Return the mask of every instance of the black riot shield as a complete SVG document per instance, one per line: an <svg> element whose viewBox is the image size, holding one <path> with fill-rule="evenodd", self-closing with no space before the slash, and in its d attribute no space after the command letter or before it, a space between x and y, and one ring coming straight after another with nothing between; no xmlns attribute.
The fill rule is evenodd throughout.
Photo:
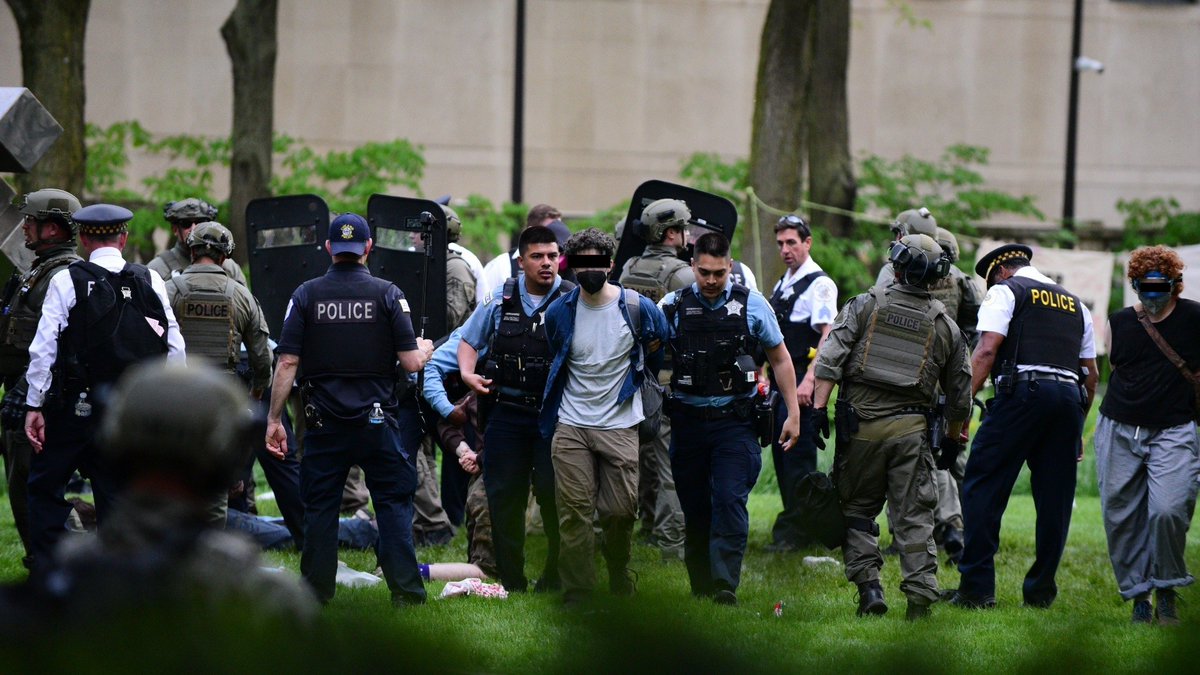
<svg viewBox="0 0 1200 675"><path fill-rule="evenodd" d="M287 305L293 292L302 283L323 274L330 264L330 258L324 247L330 221L329 208L320 197L313 195L292 195L251 200L246 209L247 243L253 293L260 301L272 337L278 341Z"/></svg>
<svg viewBox="0 0 1200 675"><path fill-rule="evenodd" d="M368 199L367 216L374 236L374 245L368 260L368 266L374 276L390 280L401 289L409 303L414 330L420 336L424 330L424 337L436 341L447 333L446 272L447 235L444 213L438 203L428 200L376 194Z"/></svg>
<svg viewBox="0 0 1200 675"><path fill-rule="evenodd" d="M646 206L659 199L669 198L682 200L687 204L692 216L689 226L689 241L694 241L699 229L708 229L722 232L732 241L738 218L736 207L728 199L690 187L657 180L643 182L635 191L625 220L626 226L622 233L610 278L614 281L618 280L625 262L642 254L646 243L635 231L634 222L639 219Z"/></svg>

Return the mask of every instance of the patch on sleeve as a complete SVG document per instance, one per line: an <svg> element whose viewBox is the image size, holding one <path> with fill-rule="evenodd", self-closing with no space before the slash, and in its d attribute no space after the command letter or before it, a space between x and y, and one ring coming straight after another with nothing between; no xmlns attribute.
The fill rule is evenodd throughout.
<svg viewBox="0 0 1200 675"><path fill-rule="evenodd" d="M399 298L399 304L403 312L407 313L411 313L409 304L405 298Z"/></svg>

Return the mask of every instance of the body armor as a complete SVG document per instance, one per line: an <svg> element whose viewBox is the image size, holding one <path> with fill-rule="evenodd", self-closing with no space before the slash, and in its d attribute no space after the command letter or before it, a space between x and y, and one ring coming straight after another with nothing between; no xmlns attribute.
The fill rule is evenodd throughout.
<svg viewBox="0 0 1200 675"><path fill-rule="evenodd" d="M729 300L719 308L712 309L689 287L679 292L677 302L666 308L668 325L679 323L671 342L673 368L671 384L674 391L701 396L734 396L749 392L755 385L752 375L748 382L745 374L737 365L739 357L750 357L757 349L757 340L751 335L748 320L749 289L739 284L731 287Z"/></svg>
<svg viewBox="0 0 1200 675"><path fill-rule="evenodd" d="M992 374L994 378L1005 364L1050 366L1073 372L1079 372L1079 356L1084 327L1081 300L1057 284L1046 283L1026 277L1015 276L1001 282L1012 290L1015 300L1013 315L1008 328L1008 335L999 348Z"/></svg>
<svg viewBox="0 0 1200 675"><path fill-rule="evenodd" d="M936 281L929 286L929 291L932 297L944 305L946 313L951 317L957 318L959 309L962 302L963 289L958 278L953 273Z"/></svg>
<svg viewBox="0 0 1200 675"><path fill-rule="evenodd" d="M633 290L657 303L668 293L687 286L691 283L690 266L676 256L674 248L660 245L648 245L641 256L631 259L625 264L618 282L626 288ZM687 270L690 274L679 274L683 270Z"/></svg>
<svg viewBox="0 0 1200 675"><path fill-rule="evenodd" d="M501 387L520 391L521 395L541 398L545 388L553 355L545 334L545 309L550 302L573 289L575 285L562 280L557 290L546 298L541 311L529 316L523 310L518 287L519 278L509 278L504 284L500 309L501 319L488 348L488 368L495 376L496 384Z"/></svg>
<svg viewBox="0 0 1200 675"><path fill-rule="evenodd" d="M195 284L197 274L180 274L173 281L178 292L171 304L184 338L189 358L195 356L201 357L213 365L233 374L239 362L241 338L235 327L234 282L222 274L217 281L223 282L221 291L207 284L208 289Z"/></svg>
<svg viewBox="0 0 1200 675"><path fill-rule="evenodd" d="M393 341L392 322L385 312L388 290L393 283L364 274L362 283L348 284L322 277L306 282L307 300L302 348L303 360L303 379L326 377L352 378L359 377L395 379L396 347Z"/></svg>
<svg viewBox="0 0 1200 675"><path fill-rule="evenodd" d="M191 265L190 250L182 243L177 243L172 248L162 251L146 265L150 270L156 273L165 281L180 275L184 269ZM228 277L238 283L245 285L245 276L241 269L232 258L226 258L220 265Z"/></svg>
<svg viewBox="0 0 1200 675"><path fill-rule="evenodd" d="M80 258L76 253L73 244L51 248L38 258L31 269L24 274L14 273L4 294L2 313L0 317L0 376L22 375L29 364L28 350L36 333L41 314L41 310L51 279L55 273Z"/></svg>
<svg viewBox="0 0 1200 675"><path fill-rule="evenodd" d="M809 351L820 343L821 333L815 330L808 321L798 323L790 321L796 303L816 279L828 275L822 271L817 271L806 275L788 288L792 291L791 295L785 298L783 285L776 289L769 300L778 322L795 371L796 381L801 381L806 374L809 363Z"/></svg>
<svg viewBox="0 0 1200 675"><path fill-rule="evenodd" d="M886 288L874 287L870 291L874 306L866 322L862 337L857 341L850 356L846 379L894 391L924 405L933 404L937 383L937 368L930 358L936 336L935 322L939 314L944 314L943 306L923 292L919 294L901 291L899 285Z"/></svg>

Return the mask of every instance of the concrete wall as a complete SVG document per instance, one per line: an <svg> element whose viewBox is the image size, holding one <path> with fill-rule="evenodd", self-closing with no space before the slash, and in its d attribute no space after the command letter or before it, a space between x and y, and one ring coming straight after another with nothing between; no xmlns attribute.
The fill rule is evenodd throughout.
<svg viewBox="0 0 1200 675"><path fill-rule="evenodd" d="M674 178L684 156L700 150L742 157L748 152L758 46L767 0L528 0L525 201L549 201L568 211L591 211L618 202L645 178ZM427 194L476 192L498 201L507 199L510 186L514 1L506 0L291 0L280 3L276 128L323 149L404 137L424 146L428 165L423 187ZM1039 206L1053 218L1061 207L1072 1L1068 0L909 0L909 4L932 28L907 26L886 0L854 0L850 92L852 149L887 155L937 156L949 144L964 142L992 148L991 185L1037 196ZM1087 0L1084 53L1107 63L1104 75L1082 74L1077 216L1119 223L1114 207L1117 198L1174 194L1188 209L1200 207L1200 7ZM87 118L98 125L135 118L157 133L227 134L230 126L231 73L219 30L234 0L93 0L87 39ZM15 84L21 80L16 30L9 12L0 11L0 82ZM133 167L133 177L154 167L144 161Z"/></svg>

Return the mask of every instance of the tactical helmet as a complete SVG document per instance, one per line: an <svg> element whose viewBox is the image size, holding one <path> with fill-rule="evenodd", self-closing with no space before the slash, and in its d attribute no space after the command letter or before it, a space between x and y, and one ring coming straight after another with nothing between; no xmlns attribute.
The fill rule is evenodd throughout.
<svg viewBox="0 0 1200 675"><path fill-rule="evenodd" d="M455 210L448 206L440 204L445 216L447 231L447 242L457 242L460 237L462 229L462 223Z"/></svg>
<svg viewBox="0 0 1200 675"><path fill-rule="evenodd" d="M179 201L169 202L164 206L163 215L166 220L174 224L197 221L211 221L217 217L217 209L203 200L196 198L187 198Z"/></svg>
<svg viewBox="0 0 1200 675"><path fill-rule="evenodd" d="M82 207L79 201L73 194L63 190L51 188L43 188L25 195L19 209L19 213L26 216L31 216L39 221L54 220L68 227L73 235L77 233L79 227L71 215Z"/></svg>
<svg viewBox="0 0 1200 675"><path fill-rule="evenodd" d="M891 227L893 234L899 237L914 234L922 234L936 240L937 236L937 222L926 207L912 210L907 210L899 214Z"/></svg>
<svg viewBox="0 0 1200 675"><path fill-rule="evenodd" d="M627 218L623 217L616 222L614 229L614 235L619 244L622 238L626 224L626 219Z"/></svg>
<svg viewBox="0 0 1200 675"><path fill-rule="evenodd" d="M123 475L164 474L177 478L200 494L223 490L233 482L249 455L253 418L245 390L232 378L210 367L154 362L135 365L122 377L109 400L110 409L103 418L98 439L105 455Z"/></svg>
<svg viewBox="0 0 1200 675"><path fill-rule="evenodd" d="M958 261L960 252L956 238L953 234L944 228L938 227L936 241L953 263Z"/></svg>
<svg viewBox="0 0 1200 675"><path fill-rule="evenodd" d="M948 274L950 265L949 258L934 239L924 234L908 234L892 244L888 258L904 283L920 286L926 286Z"/></svg>
<svg viewBox="0 0 1200 675"><path fill-rule="evenodd" d="M659 199L646 206L641 215L640 221L641 227L634 231L649 243L659 243L663 240L668 229L674 227L685 228L692 214L684 201L673 199Z"/></svg>
<svg viewBox="0 0 1200 675"><path fill-rule="evenodd" d="M235 245L232 233L225 227L219 223L211 221L196 224L189 234L186 243L187 247L192 248L204 247L214 249L226 256L230 255L234 249Z"/></svg>

